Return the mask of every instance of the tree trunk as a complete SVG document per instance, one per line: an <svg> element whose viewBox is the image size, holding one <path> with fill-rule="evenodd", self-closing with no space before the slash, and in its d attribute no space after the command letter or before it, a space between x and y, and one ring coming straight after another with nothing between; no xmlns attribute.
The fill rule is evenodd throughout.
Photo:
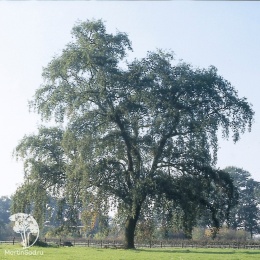
<svg viewBox="0 0 260 260"><path fill-rule="evenodd" d="M137 222L140 214L141 206L142 205L138 205L135 211L135 215L129 215L126 220L125 229L125 243L124 245L126 249L135 249L134 242L134 235Z"/></svg>

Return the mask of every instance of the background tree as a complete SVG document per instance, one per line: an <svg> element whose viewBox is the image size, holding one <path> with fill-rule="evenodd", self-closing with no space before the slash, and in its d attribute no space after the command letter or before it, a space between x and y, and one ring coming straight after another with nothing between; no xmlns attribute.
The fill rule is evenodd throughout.
<svg viewBox="0 0 260 260"><path fill-rule="evenodd" d="M9 220L10 214L11 200L10 198L6 196L2 196L1 198L0 196L0 239L2 239L3 241L4 237L5 237L9 235L9 230L8 223L10 222Z"/></svg>
<svg viewBox="0 0 260 260"><path fill-rule="evenodd" d="M132 50L130 41L125 33L108 34L102 20L78 23L72 30L73 39L60 54L55 57L43 71L44 83L36 92L31 105L45 120L55 119L58 123L63 123L64 132L61 141L53 136L48 136L58 150L64 152L64 167L60 167L60 160L51 165L61 170L48 171L44 169L27 173L27 181L32 182L41 178L45 189L60 193L59 189L65 193L72 206L86 202L89 194L95 195L99 200L101 205L113 202L114 206L122 211L125 217L125 248L134 248L134 232L144 203L164 197L184 205L181 201L182 196L208 208L216 222L218 205L211 204L206 197L207 191L205 183L210 182L211 187L218 190L218 194L222 194L223 209L228 210L233 201L234 193L231 179L223 172L214 169L217 157L219 129L226 138L231 134L234 141L239 140L240 134L251 128L253 112L245 98L240 99L230 83L217 74L217 69L212 66L207 69L199 69L185 63L176 63L171 53L161 51L151 52L144 58L130 62L126 61L127 51ZM38 135L31 137L25 137L16 149L17 156L25 160L43 154L43 164L50 164L45 159L52 155L47 150L35 147L31 152L30 138L37 139ZM198 195L192 190L183 190L179 187L185 180L197 181L201 191ZM35 161L30 161L29 166L33 169Z"/></svg>
<svg viewBox="0 0 260 260"><path fill-rule="evenodd" d="M234 167L228 167L223 170L229 173L234 181L234 185L238 188L239 193L239 197L237 206L233 208L230 215L229 222L230 227L236 229L243 228L250 233L252 239L253 234L258 234L260 231L260 211L259 206L260 202L259 197L260 187L260 183L252 179L250 173L240 168Z"/></svg>
<svg viewBox="0 0 260 260"><path fill-rule="evenodd" d="M0 196L0 218L1 222L6 224L9 223L10 212L11 200L10 198L6 196L2 196L1 198Z"/></svg>

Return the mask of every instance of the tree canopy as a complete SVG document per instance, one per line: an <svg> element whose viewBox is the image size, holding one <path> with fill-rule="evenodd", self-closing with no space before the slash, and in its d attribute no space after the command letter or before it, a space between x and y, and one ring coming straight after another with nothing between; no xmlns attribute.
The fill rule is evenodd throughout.
<svg viewBox="0 0 260 260"><path fill-rule="evenodd" d="M172 53L160 50L149 52L144 58L127 61L127 53L132 50L131 43L126 34L119 32L109 35L102 20L81 22L74 26L72 32L73 41L67 45L60 55L55 56L43 71L43 84L37 89L30 106L47 121L54 118L60 127L40 127L38 134L25 136L18 145L15 152L18 157L25 161L26 179L24 186L29 185L39 186L41 190L59 197L66 197L71 206L71 218L76 218L78 209L95 210L96 206L106 210L111 206L122 209L125 220L125 248L134 248L134 231L143 206L148 203L151 207L158 201L174 201L185 210L190 203L204 207L210 210L217 226L221 214L227 215L230 208L236 201L235 190L228 174L215 168L217 157L219 132L225 138L231 136L234 142L238 141L241 134L250 129L254 113L246 98L239 98L237 92L229 82L219 75L216 68L211 66L207 69L194 68L190 64L175 61Z"/></svg>

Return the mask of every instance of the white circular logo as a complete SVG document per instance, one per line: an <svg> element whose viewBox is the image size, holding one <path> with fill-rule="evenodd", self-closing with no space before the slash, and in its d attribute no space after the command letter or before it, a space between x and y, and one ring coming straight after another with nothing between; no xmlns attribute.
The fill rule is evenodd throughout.
<svg viewBox="0 0 260 260"><path fill-rule="evenodd" d="M20 233L22 240L22 244L24 249L28 248L34 245L37 240L39 236L39 228L38 224L35 219L31 215L23 213L17 213L10 216L9 219L14 222L13 230L17 233ZM30 241L30 236L31 234L36 236L34 237L36 237L34 241Z"/></svg>

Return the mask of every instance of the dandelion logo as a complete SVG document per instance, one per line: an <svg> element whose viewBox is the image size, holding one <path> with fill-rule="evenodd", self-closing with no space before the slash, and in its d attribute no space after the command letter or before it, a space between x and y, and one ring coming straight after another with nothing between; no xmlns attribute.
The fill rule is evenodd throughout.
<svg viewBox="0 0 260 260"><path fill-rule="evenodd" d="M38 224L34 218L33 217L33 216L23 213L16 213L18 214L13 214L9 219L14 222L14 224L13 228L14 232L22 234L21 235L23 248L25 249L30 247L34 245L37 240L39 236L39 228ZM36 236L34 237L36 237L34 241L30 241L30 235L32 234Z"/></svg>

